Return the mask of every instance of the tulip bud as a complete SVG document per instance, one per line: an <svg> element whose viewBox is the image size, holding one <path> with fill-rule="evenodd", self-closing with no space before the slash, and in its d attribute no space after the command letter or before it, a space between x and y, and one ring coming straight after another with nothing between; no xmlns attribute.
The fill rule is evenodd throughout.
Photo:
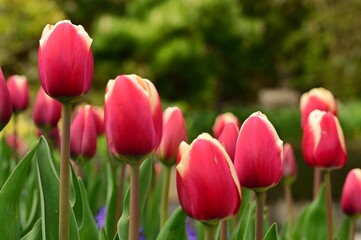
<svg viewBox="0 0 361 240"><path fill-rule="evenodd" d="M187 141L187 133L184 119L181 110L177 107L166 108L163 114L163 120L162 139L160 144L157 150L157 155L164 164L172 166L176 163L176 161L179 145L183 141Z"/></svg>
<svg viewBox="0 0 361 240"><path fill-rule="evenodd" d="M95 106L93 107L92 107L94 115L94 119L96 126L98 136L104 134L105 130L104 121L104 112L103 108Z"/></svg>
<svg viewBox="0 0 361 240"><path fill-rule="evenodd" d="M238 137L239 129L236 123L235 122L231 122L227 124L226 124L221 132L221 133L218 138L218 139L220 142L225 148L233 163L234 161L235 152L237 139Z"/></svg>
<svg viewBox="0 0 361 240"><path fill-rule="evenodd" d="M33 119L38 128L43 129L46 131L51 130L57 127L57 125L61 117L61 110L62 108L61 103L53 99L46 94L42 88L40 88L34 104L33 113Z"/></svg>
<svg viewBox="0 0 361 240"><path fill-rule="evenodd" d="M337 115L337 103L334 97L331 92L323 88L316 88L312 89L308 92L304 93L301 97L300 103L301 117L301 125L303 129L309 115L312 111L317 109L323 111L329 111L333 113L335 115Z"/></svg>
<svg viewBox="0 0 361 240"><path fill-rule="evenodd" d="M177 176L176 181L179 200L180 204L187 215L200 221L209 221L214 222L231 216L236 214L241 204L241 188L232 162L222 145L208 134L205 133L200 135L189 145L183 141L179 147L177 163Z"/></svg>
<svg viewBox="0 0 361 240"><path fill-rule="evenodd" d="M22 158L24 156L25 156L28 151L28 147L26 143L23 139L18 136L13 135L15 134L11 134L6 136L6 144L12 149L16 151L18 156Z"/></svg>
<svg viewBox="0 0 361 240"><path fill-rule="evenodd" d="M141 156L149 154L159 146L162 134L162 112L160 99L156 89L151 82L136 75L120 75L114 80L108 82L105 96L104 115L106 136L109 148L112 154L118 158L124 159L124 156L128 156L127 160L132 161L136 158L130 160L129 156Z"/></svg>
<svg viewBox="0 0 361 240"><path fill-rule="evenodd" d="M318 110L314 110L309 116L307 122L304 127L302 145L303 154L306 161L311 167L318 167L326 169L330 169L343 167L347 160L347 157L345 141L342 129L336 116L335 116L330 112L326 112Z"/></svg>
<svg viewBox="0 0 361 240"><path fill-rule="evenodd" d="M352 215L361 214L361 169L357 168L358 169L352 169L348 174L345 181L342 192L341 201L341 206L344 213L348 215Z"/></svg>
<svg viewBox="0 0 361 240"><path fill-rule="evenodd" d="M12 108L11 97L1 69L0 67L0 131L5 127L10 120L12 115Z"/></svg>
<svg viewBox="0 0 361 240"><path fill-rule="evenodd" d="M92 82L94 66L92 52L90 47L92 40L82 26L73 25L69 20L58 21L55 25L46 25L44 29L39 43L38 56L38 67L41 84L45 92L50 96L63 103L73 103L80 97L84 95L88 92Z"/></svg>
<svg viewBox="0 0 361 240"><path fill-rule="evenodd" d="M296 160L294 154L293 148L292 148L291 144L287 143L285 143L283 149L284 160L283 171L283 177L286 182L291 183L296 179L297 175L297 167Z"/></svg>
<svg viewBox="0 0 361 240"><path fill-rule="evenodd" d="M240 122L236 116L232 113L229 112L225 113L218 115L213 126L213 136L218 139L223 129L227 123L234 122L239 129L240 125Z"/></svg>
<svg viewBox="0 0 361 240"><path fill-rule="evenodd" d="M13 112L18 113L22 111L26 110L29 104L29 87L27 78L24 76L17 75L13 75L8 78L7 82L7 86L11 97L12 107Z"/></svg>
<svg viewBox="0 0 361 240"><path fill-rule="evenodd" d="M70 150L71 156L81 162L91 158L95 155L97 146L97 134L96 127L93 115L92 107L89 105L85 105L79 112L74 119L71 126L70 145Z"/></svg>
<svg viewBox="0 0 361 240"><path fill-rule="evenodd" d="M278 184L282 177L283 161L283 143L272 124L262 112L255 112L243 124L239 133L236 146L235 159L235 166L241 185L254 191L259 192L265 191L270 188Z"/></svg>

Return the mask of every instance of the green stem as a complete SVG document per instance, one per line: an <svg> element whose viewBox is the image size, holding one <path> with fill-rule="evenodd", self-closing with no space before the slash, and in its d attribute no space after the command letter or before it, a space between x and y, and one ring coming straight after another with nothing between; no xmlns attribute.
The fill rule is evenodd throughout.
<svg viewBox="0 0 361 240"><path fill-rule="evenodd" d="M72 104L62 104L62 133L61 148L60 171L60 189L59 212L59 240L69 240L69 175L70 169L69 171L70 157L70 132L71 114Z"/></svg>
<svg viewBox="0 0 361 240"><path fill-rule="evenodd" d="M169 166L163 165L163 173L164 171L163 179L162 192L161 209L161 213L160 228L162 228L166 222L167 221L168 213L168 209L169 191L170 180L171 170L171 166Z"/></svg>
<svg viewBox="0 0 361 240"><path fill-rule="evenodd" d="M321 170L318 168L314 168L314 174L313 191L313 199L316 199L317 196L319 191L322 175Z"/></svg>
<svg viewBox="0 0 361 240"><path fill-rule="evenodd" d="M120 166L120 173L118 176L118 184L116 202L116 211L114 217L114 222L117 223L121 216L123 209L123 197L124 185L126 170L127 164L123 163ZM117 229L117 224L114 224L114 234L116 233Z"/></svg>
<svg viewBox="0 0 361 240"><path fill-rule="evenodd" d="M293 208L293 202L291 186L290 184L284 183L284 189L285 199L287 207L288 212L288 216L290 223L290 228L292 231L293 219L294 221Z"/></svg>
<svg viewBox="0 0 361 240"><path fill-rule="evenodd" d="M325 182L326 192L326 198L327 220L327 224L328 240L332 240L333 238L333 230L332 211L332 203L331 184L331 180L330 171L327 171L327 169L324 173Z"/></svg>
<svg viewBox="0 0 361 240"><path fill-rule="evenodd" d="M204 240L214 240L215 238L215 230L216 224L213 224L203 223L204 229Z"/></svg>
<svg viewBox="0 0 361 240"><path fill-rule="evenodd" d="M223 219L220 224L220 240L227 240L227 219Z"/></svg>
<svg viewBox="0 0 361 240"><path fill-rule="evenodd" d="M351 217L350 221L349 230L349 240L354 240L355 230L355 223L357 218L355 217Z"/></svg>
<svg viewBox="0 0 361 240"><path fill-rule="evenodd" d="M256 192L256 217L255 236L255 240L262 240L263 238L263 227L264 209L264 199L265 193L263 192Z"/></svg>
<svg viewBox="0 0 361 240"><path fill-rule="evenodd" d="M131 172L130 179L131 183L130 190L130 215L129 234L129 240L139 240L139 236L140 216L140 163L135 163L131 165L130 166Z"/></svg>

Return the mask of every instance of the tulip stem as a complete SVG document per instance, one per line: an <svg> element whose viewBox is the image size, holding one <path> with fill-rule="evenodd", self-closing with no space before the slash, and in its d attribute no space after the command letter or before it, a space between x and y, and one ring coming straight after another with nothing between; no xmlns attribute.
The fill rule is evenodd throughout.
<svg viewBox="0 0 361 240"><path fill-rule="evenodd" d="M62 109L62 132L61 149L60 172L60 189L59 212L59 240L69 240L69 175L70 169L69 171L70 157L70 132L71 114L72 104L63 104Z"/></svg>
<svg viewBox="0 0 361 240"><path fill-rule="evenodd" d="M203 223L204 229L204 240L214 240L215 238L215 230L216 224L213 224Z"/></svg>
<svg viewBox="0 0 361 240"><path fill-rule="evenodd" d="M287 207L288 212L288 216L290 223L290 228L292 231L293 219L294 219L293 212L293 203L292 192L291 185L288 183L284 183L284 189L285 199Z"/></svg>
<svg viewBox="0 0 361 240"><path fill-rule="evenodd" d="M118 176L118 182L116 206L116 212L114 216L114 222L117 223L121 216L123 209L123 197L124 183L126 171L127 164L124 163L120 165L120 173ZM114 224L114 234L116 233L117 229L117 224Z"/></svg>
<svg viewBox="0 0 361 240"><path fill-rule="evenodd" d="M349 240L354 240L355 230L355 223L357 218L354 215L352 218L351 216L349 227Z"/></svg>
<svg viewBox="0 0 361 240"><path fill-rule="evenodd" d="M326 192L326 198L327 220L327 224L328 240L332 240L333 238L333 230L332 211L332 203L331 184L331 180L330 171L325 171L324 173Z"/></svg>
<svg viewBox="0 0 361 240"><path fill-rule="evenodd" d="M168 213L168 209L169 191L170 180L171 170L171 166L168 166L163 164L163 173L164 171L163 180L162 191L161 210L161 215L160 228L162 228L166 222L167 221Z"/></svg>
<svg viewBox="0 0 361 240"><path fill-rule="evenodd" d="M227 240L227 219L223 219L220 224L220 240Z"/></svg>
<svg viewBox="0 0 361 240"><path fill-rule="evenodd" d="M264 209L264 199L265 193L263 192L256 192L256 217L255 236L255 240L262 240L263 238L263 227Z"/></svg>
<svg viewBox="0 0 361 240"><path fill-rule="evenodd" d="M129 240L138 240L139 238L140 215L140 163L134 163L130 165L131 172L130 179L131 183L130 190L130 215L129 234Z"/></svg>
<svg viewBox="0 0 361 240"><path fill-rule="evenodd" d="M322 173L320 169L316 167L315 169L314 167L314 177L313 181L314 179L313 186L313 199L316 199L317 196L319 191L321 181L322 177Z"/></svg>

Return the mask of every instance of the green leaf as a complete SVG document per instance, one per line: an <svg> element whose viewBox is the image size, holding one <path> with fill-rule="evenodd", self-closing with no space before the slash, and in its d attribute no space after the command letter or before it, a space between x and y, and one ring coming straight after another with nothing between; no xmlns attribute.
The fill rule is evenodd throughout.
<svg viewBox="0 0 361 240"><path fill-rule="evenodd" d="M70 195L70 203L74 212L77 223L79 227L82 223L83 219L83 207L81 197L81 192L76 174L72 166L71 168L71 178L70 183L74 192L73 191L73 196Z"/></svg>
<svg viewBox="0 0 361 240"><path fill-rule="evenodd" d="M350 224L352 224L352 217L346 216L343 221L339 229L338 230L337 235L337 239L341 240L344 239L349 239L349 232Z"/></svg>
<svg viewBox="0 0 361 240"><path fill-rule="evenodd" d="M106 232L104 228L102 228L99 233L99 240L110 240L108 237Z"/></svg>
<svg viewBox="0 0 361 240"><path fill-rule="evenodd" d="M185 221L187 216L186 215L181 208L182 207L178 207L172 214L163 227L158 235L157 240L161 240L165 239L170 240L186 240L187 238Z"/></svg>
<svg viewBox="0 0 361 240"><path fill-rule="evenodd" d="M110 162L108 161L106 165L107 179L107 189L106 208L106 212L105 231L108 237L109 236L113 236L116 225L115 215L116 209L117 189L117 184L115 184L117 174L112 169ZM120 168L122 167L124 166L120 166Z"/></svg>
<svg viewBox="0 0 361 240"><path fill-rule="evenodd" d="M277 240L279 239L278 236L277 226L274 222L266 233L265 238L264 236L264 240Z"/></svg>
<svg viewBox="0 0 361 240"><path fill-rule="evenodd" d="M242 239L240 240L254 239L255 223L254 224L255 218L255 202L249 202L244 203L244 207L242 215L234 232L231 236L231 240L235 240Z"/></svg>
<svg viewBox="0 0 361 240"><path fill-rule="evenodd" d="M0 165L0 187L2 187L11 173L12 166L11 162L13 159L11 158L13 152L6 142L6 140L4 136L1 138L0 145L0 154L1 158Z"/></svg>
<svg viewBox="0 0 361 240"><path fill-rule="evenodd" d="M36 222L33 226L33 228L22 238L20 239L23 240L29 240L40 239L42 238L41 225L41 218L36 221Z"/></svg>
<svg viewBox="0 0 361 240"><path fill-rule="evenodd" d="M19 209L19 201L21 196L21 192L24 184L27 180L28 171L31 165L31 161L33 158L38 147L37 143L32 149L19 163L6 181L4 185L0 191L0 217L4 222L0 226L0 231L2 239L20 239L20 232Z"/></svg>
<svg viewBox="0 0 361 240"><path fill-rule="evenodd" d="M141 166L140 171L140 206L141 214L144 207L145 202L150 186L153 168L153 160L151 156L150 158L145 160ZM124 200L123 211L122 215L118 222L118 236L121 240L126 239L128 239L129 231L130 208L130 189L129 187Z"/></svg>

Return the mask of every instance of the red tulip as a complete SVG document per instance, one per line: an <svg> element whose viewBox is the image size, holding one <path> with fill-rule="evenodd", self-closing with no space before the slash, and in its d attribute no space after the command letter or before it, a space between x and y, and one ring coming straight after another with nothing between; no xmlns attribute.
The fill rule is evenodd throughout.
<svg viewBox="0 0 361 240"><path fill-rule="evenodd" d="M225 113L218 115L213 126L213 136L218 139L222 131L226 124L231 123L229 122L234 122L239 129L240 125L240 122L236 116L232 113L229 112Z"/></svg>
<svg viewBox="0 0 361 240"><path fill-rule="evenodd" d="M0 131L5 127L10 120L12 115L12 108L11 97L5 81L4 75L3 74L1 68L0 69Z"/></svg>
<svg viewBox="0 0 361 240"><path fill-rule="evenodd" d="M303 129L309 115L312 111L317 109L320 110L325 111L329 111L336 115L337 115L337 103L334 97L331 92L323 88L315 88L305 93L301 96L300 104L301 116L301 125Z"/></svg>
<svg viewBox="0 0 361 240"><path fill-rule="evenodd" d="M94 115L91 105L85 105L79 112L74 119L71 126L70 144L70 148L71 156L83 160L90 159L95 155L97 146L97 132L95 123L93 115Z"/></svg>
<svg viewBox="0 0 361 240"><path fill-rule="evenodd" d="M212 222L226 218L236 214L241 204L241 190L234 167L231 160L222 145L208 134L202 134L189 145L183 141L179 146L177 163L177 176L176 181L179 200L184 211L191 217L201 221L212 221Z"/></svg>
<svg viewBox="0 0 361 240"><path fill-rule="evenodd" d="M95 124L96 124L97 134L100 135L104 134L105 130L104 121L104 112L103 108L95 106L91 109L93 109Z"/></svg>
<svg viewBox="0 0 361 240"><path fill-rule="evenodd" d="M287 143L285 143L283 149L284 159L283 172L283 176L284 178L294 180L297 176L297 167L296 160L293 149L291 144Z"/></svg>
<svg viewBox="0 0 361 240"><path fill-rule="evenodd" d="M273 126L266 116L260 112L255 112L242 124L237 141L235 156L235 166L241 185L254 191L259 192L265 191L270 188L278 184L282 177L283 161L283 143Z"/></svg>
<svg viewBox="0 0 361 240"><path fill-rule="evenodd" d="M21 157L25 156L28 151L28 147L26 143L23 139L18 136L15 137L14 133L6 136L6 142L8 146L16 151L18 156Z"/></svg>
<svg viewBox="0 0 361 240"><path fill-rule="evenodd" d="M239 128L235 122L231 122L227 124L226 124L223 129L221 133L218 138L218 139L220 142L225 148L233 163L234 160L236 145L237 140L239 131Z"/></svg>
<svg viewBox="0 0 361 240"><path fill-rule="evenodd" d="M110 80L107 86L105 98L104 112L105 128L108 145L112 154L119 158L122 156L137 156L149 154L159 146L162 134L162 112L160 99L156 89L151 82L136 75L120 75L114 80Z"/></svg>
<svg viewBox="0 0 361 240"><path fill-rule="evenodd" d="M310 166L328 169L338 168L343 167L347 160L347 157L345 141L342 129L336 116L331 113L318 110L314 110L309 116L307 122L304 127L302 145L303 154L306 161Z"/></svg>
<svg viewBox="0 0 361 240"><path fill-rule="evenodd" d="M29 104L29 87L27 78L24 76L17 75L13 75L8 78L7 83L7 87L8 87L11 98L12 106L13 111L16 113L26 110Z"/></svg>
<svg viewBox="0 0 361 240"><path fill-rule="evenodd" d="M62 108L61 103L53 99L46 94L42 88L40 88L34 104L33 113L33 119L38 128L46 130L51 130L54 128L56 128L59 121L61 117L61 110Z"/></svg>
<svg viewBox="0 0 361 240"><path fill-rule="evenodd" d="M47 25L44 29L40 41L38 53L38 68L42 87L49 96L58 100L63 103L70 103L74 102L80 97L87 93L91 85L94 67L91 46L92 40L82 26L73 25L69 20L60 21L54 25Z"/></svg>
<svg viewBox="0 0 361 240"><path fill-rule="evenodd" d="M352 215L361 214L361 169L357 168L358 169L352 169L348 174L345 181L342 192L341 201L341 206L344 213L348 215Z"/></svg>
<svg viewBox="0 0 361 240"><path fill-rule="evenodd" d="M163 122L162 139L160 144L157 150L157 154L160 160L165 164L170 165L174 165L176 162L178 150L179 146L182 141L187 141L187 134L186 127L182 112L178 107L171 107L166 109L163 113Z"/></svg>

